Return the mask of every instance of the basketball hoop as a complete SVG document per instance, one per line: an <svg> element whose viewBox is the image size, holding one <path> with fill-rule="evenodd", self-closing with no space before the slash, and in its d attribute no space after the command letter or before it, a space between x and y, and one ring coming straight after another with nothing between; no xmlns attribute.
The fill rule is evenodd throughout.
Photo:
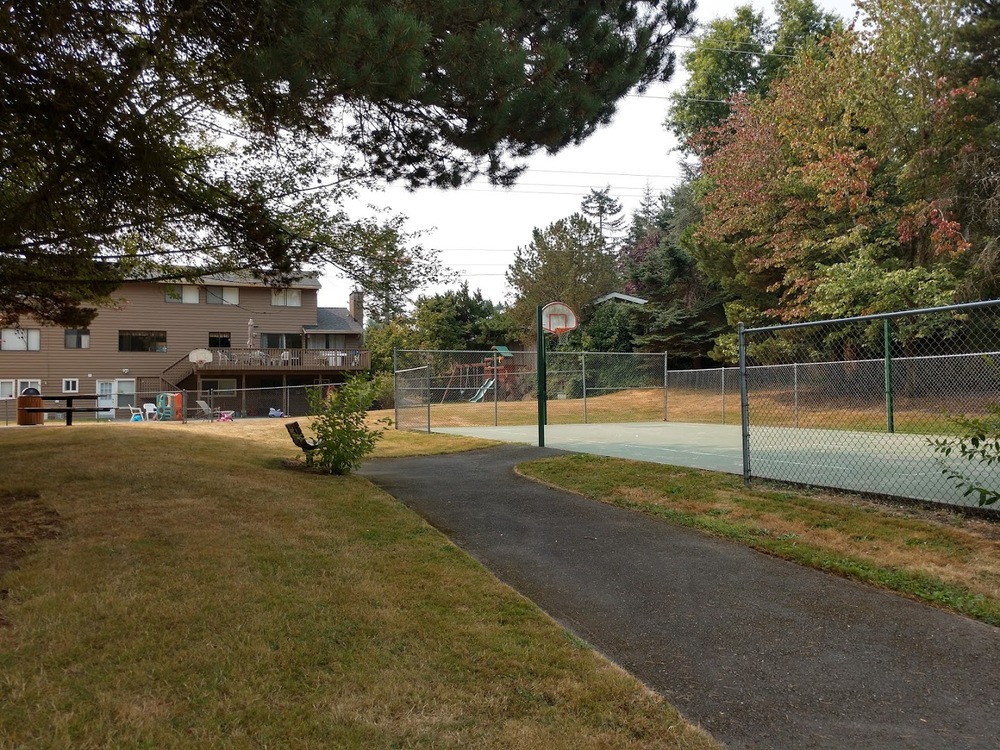
<svg viewBox="0 0 1000 750"><path fill-rule="evenodd" d="M213 361L213 354L210 350L204 349L195 349L188 354L188 359L195 367L195 369L200 369L200 367Z"/></svg>
<svg viewBox="0 0 1000 750"><path fill-rule="evenodd" d="M567 333L577 328L578 322L576 314L567 304L560 302L552 302L545 305L542 309L542 327L544 331L558 335Z"/></svg>

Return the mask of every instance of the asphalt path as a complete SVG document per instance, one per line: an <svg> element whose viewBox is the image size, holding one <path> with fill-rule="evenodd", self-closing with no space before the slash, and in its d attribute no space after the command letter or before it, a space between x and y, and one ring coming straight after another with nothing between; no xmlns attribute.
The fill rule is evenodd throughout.
<svg viewBox="0 0 1000 750"><path fill-rule="evenodd" d="M730 748L1000 748L1000 629L774 558L737 545L524 479L513 470L522 461L561 453L557 450L510 445L467 453L368 462L360 472L428 520L502 580L533 601L578 636L645 682Z"/></svg>

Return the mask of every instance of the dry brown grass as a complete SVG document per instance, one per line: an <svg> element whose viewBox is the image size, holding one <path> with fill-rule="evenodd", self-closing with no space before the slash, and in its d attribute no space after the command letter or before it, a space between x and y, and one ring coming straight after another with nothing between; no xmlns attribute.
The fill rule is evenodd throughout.
<svg viewBox="0 0 1000 750"><path fill-rule="evenodd" d="M62 534L40 540L2 580L10 596L0 603L9 621L0 631L0 747L557 748L709 748L717 745L687 724L658 696L581 644L405 508L361 478L322 476L282 467L294 450L280 420L231 423L51 426L0 430L0 484L8 494L59 514ZM456 442L425 436L452 449ZM415 436L399 435L405 448Z"/></svg>

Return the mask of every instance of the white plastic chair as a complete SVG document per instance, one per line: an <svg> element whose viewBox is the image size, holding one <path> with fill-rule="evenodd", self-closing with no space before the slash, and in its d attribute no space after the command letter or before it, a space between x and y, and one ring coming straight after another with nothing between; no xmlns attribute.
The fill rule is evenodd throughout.
<svg viewBox="0 0 1000 750"><path fill-rule="evenodd" d="M147 402L143 404L142 408L144 412L144 419L147 421L156 421L158 418L156 404Z"/></svg>

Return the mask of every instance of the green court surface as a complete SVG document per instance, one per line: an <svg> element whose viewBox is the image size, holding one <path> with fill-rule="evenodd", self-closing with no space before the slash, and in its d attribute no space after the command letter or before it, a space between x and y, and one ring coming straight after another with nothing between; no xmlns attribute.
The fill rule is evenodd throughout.
<svg viewBox="0 0 1000 750"><path fill-rule="evenodd" d="M751 428L750 439L751 476L831 488L974 507L979 496L963 496L963 491L942 475L942 466L928 441L928 436L903 434L767 427ZM649 423L550 425L545 428L545 446L571 451L743 474L740 426L666 422ZM530 425L490 427L438 427L435 432L466 435L509 442L537 444L538 427ZM948 466L967 471L970 466L952 458ZM993 467L992 486L1000 485L1000 469Z"/></svg>

